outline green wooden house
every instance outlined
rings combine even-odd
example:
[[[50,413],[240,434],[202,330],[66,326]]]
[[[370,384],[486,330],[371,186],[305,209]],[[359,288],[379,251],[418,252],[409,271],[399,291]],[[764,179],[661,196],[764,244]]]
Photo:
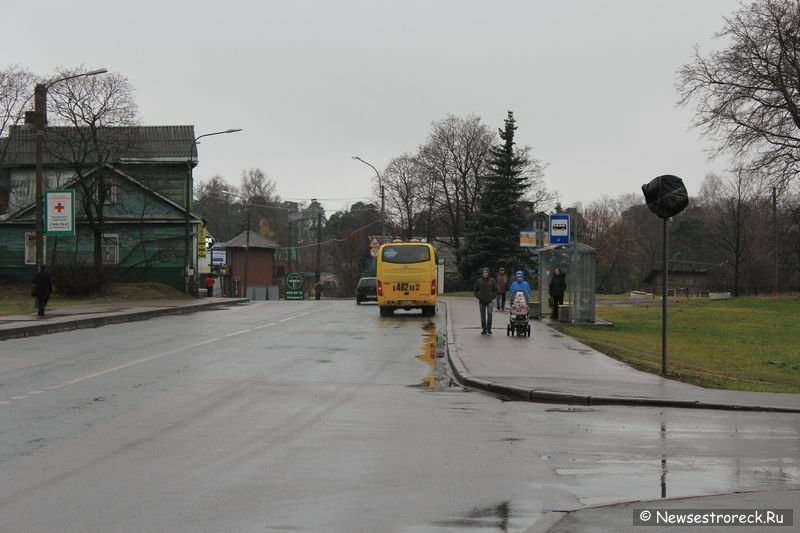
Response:
[[[94,264],[95,235],[83,208],[83,194],[97,194],[87,183],[102,183],[105,197],[102,202],[102,261],[105,280],[128,282],[161,282],[183,290],[185,285],[184,268],[188,241],[190,266],[196,264],[196,232],[201,219],[187,210],[188,191],[192,190],[192,169],[197,163],[197,153],[193,126],[144,126],[124,128],[101,128],[100,133],[116,142],[107,144],[102,163],[86,163],[68,152],[75,148],[56,141],[61,134],[75,137],[75,129],[48,127],[43,155],[45,189],[73,189],[75,193],[75,236],[45,235],[44,240],[44,261],[54,273],[59,268]],[[35,270],[35,228],[36,132],[23,126],[10,129],[8,137],[0,139],[0,275],[0,281],[30,281]]]

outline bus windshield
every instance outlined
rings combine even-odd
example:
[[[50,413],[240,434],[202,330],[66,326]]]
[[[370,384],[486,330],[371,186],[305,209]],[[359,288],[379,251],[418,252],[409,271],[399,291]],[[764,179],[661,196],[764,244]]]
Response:
[[[431,260],[429,247],[422,245],[406,245],[402,246],[387,246],[383,247],[382,262],[389,263],[404,264],[426,262]]]

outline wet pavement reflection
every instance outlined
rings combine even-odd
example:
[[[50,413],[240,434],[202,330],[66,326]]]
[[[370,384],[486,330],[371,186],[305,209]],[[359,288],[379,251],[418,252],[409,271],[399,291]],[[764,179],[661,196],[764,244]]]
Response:
[[[478,506],[455,516],[422,526],[413,531],[446,533],[466,530],[488,532],[524,531],[547,511],[566,511],[625,502],[717,495],[739,492],[800,489],[800,419],[794,415],[777,415],[761,413],[689,412],[678,409],[557,407],[509,402],[505,414],[516,421],[503,435],[495,435],[493,441],[500,445],[513,447],[515,455],[529,456],[530,464],[538,463],[542,470],[528,482],[527,489],[516,491],[513,499],[493,505]]]
[[[415,358],[428,366],[427,374],[422,378],[419,386],[424,389],[441,391],[450,387],[452,382],[449,376],[445,354],[445,339],[443,333],[439,332],[436,325],[432,322],[428,322],[422,327],[423,332],[422,334],[423,342],[421,351]]]

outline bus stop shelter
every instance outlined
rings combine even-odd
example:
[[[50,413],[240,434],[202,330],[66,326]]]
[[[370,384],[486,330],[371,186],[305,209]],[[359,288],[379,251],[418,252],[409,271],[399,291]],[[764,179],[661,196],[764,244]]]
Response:
[[[594,248],[584,244],[575,244],[550,246],[539,249],[539,274],[538,285],[539,307],[538,311],[540,317],[550,316],[551,311],[548,287],[555,268],[559,268],[566,276],[566,283],[567,287],[564,297],[564,309],[559,310],[559,321],[574,323],[595,323],[596,257],[596,252]]]

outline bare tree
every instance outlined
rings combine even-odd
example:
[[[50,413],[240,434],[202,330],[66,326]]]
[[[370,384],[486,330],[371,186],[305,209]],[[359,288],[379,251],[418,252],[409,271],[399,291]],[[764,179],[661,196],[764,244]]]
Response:
[[[466,225],[476,209],[481,187],[481,177],[485,174],[489,150],[495,138],[493,131],[474,116],[464,118],[448,115],[445,119],[434,123],[427,141],[419,150],[417,158],[425,178],[435,185],[435,194],[428,196],[434,203],[431,215],[435,212],[447,228],[449,243],[459,250]]]
[[[241,213],[238,212],[240,205],[234,201],[236,197],[223,193],[223,191],[238,194],[238,189],[225,181],[223,177],[217,175],[205,182],[201,182],[197,188],[196,197],[193,208],[207,221],[208,230],[217,241],[227,241],[236,236],[240,230],[237,222],[241,217]]]
[[[759,0],[745,6],[724,20],[726,24],[718,36],[730,40],[727,48],[704,57],[697,48],[692,62],[680,68],[676,85],[682,106],[694,101],[696,108],[694,126],[702,130],[704,135],[717,141],[716,155],[726,152],[734,154],[746,170],[771,175],[776,184],[784,185],[796,177],[800,163],[800,58],[800,0]]]
[[[746,263],[752,255],[753,246],[752,233],[756,212],[754,203],[759,193],[753,181],[744,170],[738,169],[733,176],[724,182],[724,194],[718,205],[714,229],[719,247],[724,251],[727,257],[726,263],[732,272],[733,281],[732,283],[734,296],[738,296],[741,288],[741,275]]]
[[[642,245],[645,240],[640,227],[629,215],[636,203],[631,195],[624,195],[617,198],[604,197],[590,204],[582,210],[580,218],[581,241],[597,249],[597,285],[600,292],[617,293],[636,287],[643,277],[643,272],[651,267],[646,258],[647,251]]]
[[[23,122],[25,112],[31,105],[36,77],[31,73],[15,64],[0,71],[0,137],[7,136],[11,127],[19,125]],[[7,147],[3,142],[0,146],[0,164],[2,164]]]
[[[269,179],[261,169],[257,168],[252,168],[247,170],[243,170],[241,174],[241,194],[246,199],[264,203],[275,202],[280,202],[280,198],[277,194],[277,187],[276,183]]]
[[[134,126],[138,124],[138,111],[133,96],[133,88],[126,77],[117,73],[110,73],[100,76],[76,77],[62,81],[49,88],[48,103],[50,122],[63,127],[47,128],[46,133],[45,148],[49,155],[72,170],[77,180],[77,186],[81,192],[82,213],[86,218],[94,238],[94,270],[98,279],[103,279],[102,238],[106,225],[104,209],[110,203],[113,193],[112,166],[131,149],[137,142]],[[80,73],[79,69],[62,69],[57,72],[57,78],[66,78]]]
[[[253,219],[251,223],[251,228],[262,236],[273,239],[283,236],[287,227],[287,210],[280,206],[281,200],[277,192],[277,184],[272,180],[259,168],[252,168],[247,170],[243,170],[241,174],[241,195],[250,206],[251,215]]]
[[[416,236],[418,216],[425,208],[425,180],[421,172],[421,168],[415,157],[407,153],[392,160],[384,171],[382,181],[385,190],[387,218],[395,220],[397,229],[403,238],[408,239]]]

